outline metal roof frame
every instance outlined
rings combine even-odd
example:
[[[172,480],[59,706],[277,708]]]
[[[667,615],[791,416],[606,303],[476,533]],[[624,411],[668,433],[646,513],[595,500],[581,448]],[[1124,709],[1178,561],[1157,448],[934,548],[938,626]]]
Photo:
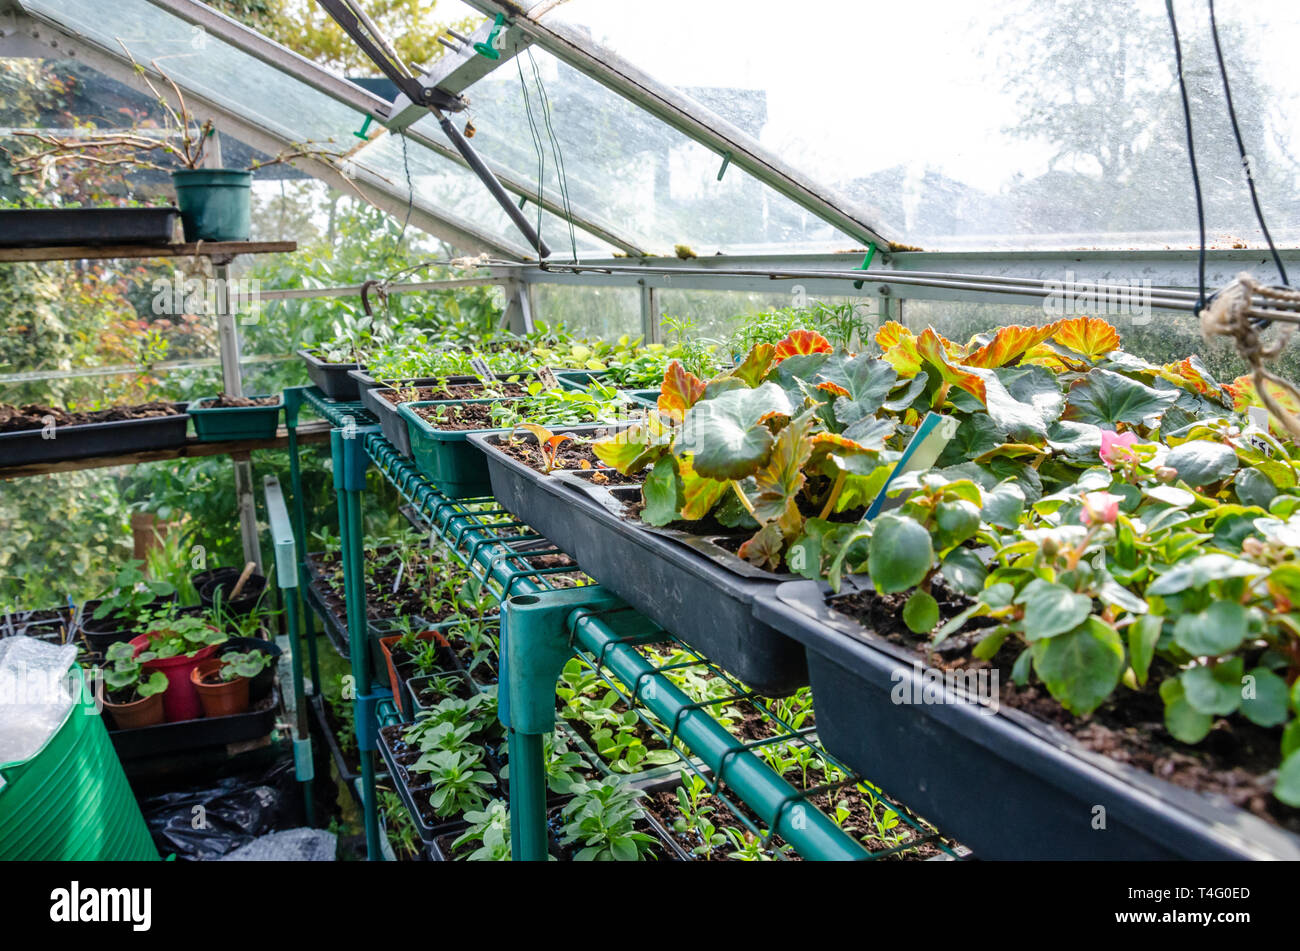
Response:
[[[666,124],[713,151],[801,207],[862,243],[874,242],[884,249],[892,244],[889,233],[879,225],[876,214],[793,169],[748,134],[675,89],[656,80],[614,52],[592,41],[589,37],[563,23],[549,24],[530,18],[526,9],[511,0],[464,0],[470,6],[489,16],[505,14],[507,22],[548,52]],[[552,5],[537,4],[545,15]]]
[[[393,120],[412,141],[463,167],[469,166],[452,146],[409,126],[411,116],[398,117],[403,110],[379,96],[343,78],[232,18],[195,0],[147,0],[153,5],[203,30],[385,126]],[[443,88],[457,94],[491,70],[509,60],[516,48],[513,42],[500,60],[493,61],[473,53],[450,52],[434,64],[429,75]],[[634,255],[643,253],[642,246],[611,223],[571,202],[574,225],[623,252]],[[505,188],[522,198],[537,202],[536,186],[520,180],[485,155],[484,161]],[[562,218],[567,216],[561,204],[543,195],[542,208]],[[521,50],[528,42],[521,32],[512,30],[508,36],[518,41]]]

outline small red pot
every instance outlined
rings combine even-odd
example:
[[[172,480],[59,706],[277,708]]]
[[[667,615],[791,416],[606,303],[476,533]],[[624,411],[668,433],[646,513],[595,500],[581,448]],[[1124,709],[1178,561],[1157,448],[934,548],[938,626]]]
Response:
[[[219,645],[208,645],[191,656],[179,655],[168,658],[157,658],[144,662],[142,666],[147,670],[160,670],[168,677],[169,688],[161,695],[166,723],[198,718],[203,714],[198,694],[190,678],[195,667],[215,653]],[[147,633],[130,640],[137,655],[150,647],[150,638]]]
[[[104,707],[110,714],[116,728],[120,730],[134,729],[157,725],[164,722],[164,693],[158,693],[140,700],[122,704],[113,703],[105,698]]]
[[[238,677],[230,681],[221,681],[218,676],[223,662],[218,656],[199,662],[190,673],[191,682],[198,695],[205,718],[232,716],[246,712],[249,706],[249,678]]]

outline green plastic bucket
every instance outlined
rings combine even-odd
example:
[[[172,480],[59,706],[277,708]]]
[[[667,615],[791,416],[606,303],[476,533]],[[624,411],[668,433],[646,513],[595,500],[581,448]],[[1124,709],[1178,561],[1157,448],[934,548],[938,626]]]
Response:
[[[417,470],[437,486],[444,495],[453,498],[471,498],[491,495],[491,484],[486,460],[482,453],[468,438],[473,433],[502,431],[497,429],[453,431],[437,429],[414,410],[424,407],[499,402],[493,399],[445,401],[422,401],[398,404],[398,413],[406,420],[413,458]]]
[[[155,860],[159,857],[108,734],[103,718],[90,702],[74,703],[65,721],[40,751],[23,762],[0,764],[4,785],[0,787],[0,861],[31,860]],[[87,699],[83,672],[77,667],[77,689],[83,700]]]
[[[238,440],[270,439],[275,437],[279,423],[280,413],[284,406],[283,400],[272,406],[238,407],[211,407],[207,405],[219,397],[211,396],[191,403],[187,411],[191,414],[197,439],[206,442]],[[261,398],[272,394],[261,394],[250,398]]]
[[[186,241],[244,241],[249,239],[251,228],[250,201],[252,172],[229,169],[184,169],[171,172]]]

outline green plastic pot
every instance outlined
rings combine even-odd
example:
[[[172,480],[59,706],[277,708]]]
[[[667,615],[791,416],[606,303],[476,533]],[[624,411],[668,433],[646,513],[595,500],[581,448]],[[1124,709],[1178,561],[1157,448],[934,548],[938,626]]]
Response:
[[[158,860],[157,852],[101,716],[87,700],[82,671],[76,667],[78,681],[73,693],[83,702],[75,702],[64,722],[40,751],[27,760],[0,765],[0,861],[28,860],[63,861]]]
[[[171,172],[183,225],[184,237],[187,242],[206,241],[245,241],[249,239],[251,228],[250,201],[252,172],[232,169],[183,169]]]
[[[190,412],[198,440],[205,442],[268,439],[274,438],[278,429],[280,412],[284,407],[283,400],[272,406],[234,407],[212,407],[208,405],[220,397],[210,396],[190,403]],[[261,398],[272,394],[261,394],[250,398]]]
[[[400,404],[397,412],[406,421],[415,467],[444,494],[453,498],[481,497],[491,494],[491,485],[486,460],[481,450],[468,440],[470,435],[481,432],[500,432],[500,429],[465,430],[461,431],[439,430],[415,411],[424,407],[500,402],[493,399],[447,401],[422,401]]]

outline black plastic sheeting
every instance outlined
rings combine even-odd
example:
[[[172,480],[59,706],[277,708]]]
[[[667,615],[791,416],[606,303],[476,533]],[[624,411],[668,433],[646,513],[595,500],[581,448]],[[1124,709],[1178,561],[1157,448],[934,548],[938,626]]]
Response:
[[[303,822],[302,792],[296,779],[292,760],[279,762],[265,771],[224,778],[208,786],[159,794],[142,800],[140,805],[156,846],[164,858],[174,854],[177,859],[195,861],[215,860],[269,832],[301,826]]]

